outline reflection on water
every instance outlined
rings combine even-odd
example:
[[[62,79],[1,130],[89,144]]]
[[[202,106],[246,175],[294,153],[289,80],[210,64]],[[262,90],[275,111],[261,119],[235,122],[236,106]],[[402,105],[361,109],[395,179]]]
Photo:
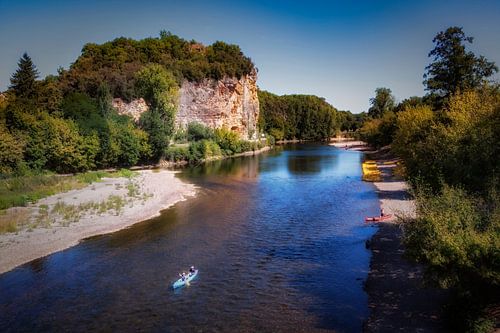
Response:
[[[362,224],[363,216],[377,213],[377,197],[371,186],[360,182],[360,153],[345,151],[322,145],[297,145],[258,156],[219,161],[187,169],[179,176],[200,186],[199,196],[164,211],[161,216],[116,233],[92,238],[74,247],[23,266],[0,277],[0,329],[8,331],[123,331],[194,332],[287,332],[360,331],[363,319],[368,315],[367,298],[361,287],[368,269],[369,252],[364,248],[364,242],[374,231]],[[195,264],[200,270],[199,277],[187,288],[174,292],[169,287],[179,271]]]

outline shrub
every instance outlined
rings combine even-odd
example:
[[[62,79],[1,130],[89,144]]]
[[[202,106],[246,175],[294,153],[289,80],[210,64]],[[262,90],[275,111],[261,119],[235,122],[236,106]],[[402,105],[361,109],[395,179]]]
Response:
[[[192,122],[188,124],[187,133],[187,137],[188,141],[195,141],[204,140],[202,139],[210,140],[214,139],[214,133],[213,129],[202,124],[197,122]]]
[[[241,143],[238,134],[225,128],[219,128],[214,131],[215,138],[215,142],[219,145],[220,149],[224,152],[225,155],[232,155],[236,153],[241,153]]]
[[[403,224],[406,255],[426,265],[426,278],[444,287],[453,287],[453,300],[449,312],[454,331],[469,332],[490,332],[493,322],[488,317],[492,314],[485,311],[489,306],[497,304],[498,300],[497,296],[500,291],[500,199],[493,189],[487,199],[468,194],[462,189],[445,185],[440,193],[434,194],[420,185],[416,187],[417,219],[408,221]]]
[[[190,157],[190,152],[189,147],[175,147],[171,146],[166,150],[165,155],[165,159],[169,161],[175,162],[184,161],[189,161]]]
[[[17,170],[23,162],[24,145],[24,141],[12,135],[4,126],[0,124],[0,174],[10,174]]]
[[[381,118],[370,119],[364,123],[359,132],[362,140],[365,141],[371,145],[378,148],[392,143],[394,134],[396,130],[396,114],[390,111],[384,113]]]
[[[205,159],[215,157],[223,155],[221,149],[214,141],[208,140],[202,140],[200,141],[192,142],[189,147],[190,162],[197,162],[201,161]]]
[[[440,194],[436,195],[417,189],[417,212],[418,218],[413,222],[405,224],[405,242],[407,246],[407,253],[418,260],[429,264],[429,271],[434,279],[446,287],[460,285],[466,285],[480,282],[500,286],[500,253],[497,246],[500,241],[500,220],[496,219],[483,200],[470,195],[458,188],[449,187],[445,185]],[[500,201],[496,198],[493,206],[499,205]]]

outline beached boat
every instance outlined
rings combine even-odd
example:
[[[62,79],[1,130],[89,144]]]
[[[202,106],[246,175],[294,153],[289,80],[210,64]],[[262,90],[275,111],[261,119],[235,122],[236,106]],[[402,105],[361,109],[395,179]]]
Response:
[[[392,214],[388,214],[386,215],[374,217],[367,217],[365,218],[365,222],[380,222],[390,220],[392,218]]]

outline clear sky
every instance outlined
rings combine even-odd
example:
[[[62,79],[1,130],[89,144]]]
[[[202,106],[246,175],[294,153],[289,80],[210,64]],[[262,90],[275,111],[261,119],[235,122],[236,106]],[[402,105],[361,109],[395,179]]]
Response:
[[[58,67],[67,68],[79,55],[83,45],[88,42],[100,43],[122,36],[138,39],[157,35],[163,28],[186,39],[194,39],[207,44],[220,40],[240,45],[246,55],[252,58],[259,70],[259,88],[279,94],[304,93],[325,97],[335,107],[357,113],[369,109],[369,100],[377,87],[390,87],[398,100],[414,95],[423,95],[422,74],[429,61],[427,54],[433,48],[432,39],[436,33],[452,25],[462,26],[467,35],[474,36],[473,50],[500,65],[500,0],[449,1],[445,0],[395,1],[362,0],[344,1],[291,1],[205,0],[164,1],[34,0],[0,0],[0,90],[5,90],[23,52],[29,53],[42,75],[55,74]]]

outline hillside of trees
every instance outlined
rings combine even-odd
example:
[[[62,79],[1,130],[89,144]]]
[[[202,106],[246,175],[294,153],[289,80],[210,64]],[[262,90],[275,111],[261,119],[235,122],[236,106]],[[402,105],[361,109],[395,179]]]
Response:
[[[289,140],[293,139],[306,140],[325,140],[331,138],[341,128],[343,119],[337,110],[322,98],[310,95],[287,95],[279,96],[266,91],[259,91],[259,101],[260,105],[259,126],[260,130],[270,134],[277,140]]]
[[[467,50],[466,46],[474,41],[458,27],[451,27],[435,36],[434,41],[435,47],[429,54],[432,63],[425,68],[424,81],[428,94],[422,97],[412,97],[397,104],[389,88],[377,88],[367,119],[359,131],[360,137],[376,147],[390,145],[393,152],[401,159],[417,202],[417,219],[406,221],[403,225],[407,256],[427,265],[428,280],[453,291],[454,300],[449,308],[453,331],[482,332],[492,332],[496,325],[494,315],[500,292],[500,85],[488,79],[498,70],[495,64]]]
[[[254,69],[252,61],[243,54],[239,46],[218,41],[211,45],[205,46],[193,40],[188,41],[163,30],[158,38],[148,38],[137,40],[122,37],[100,45],[92,43],[84,45],[82,53],[68,70],[59,70],[61,88],[64,93],[71,91],[80,91],[92,97],[98,97],[100,82],[106,82],[112,95],[126,100],[130,100],[138,96],[135,86],[135,73],[146,65],[153,63],[160,65],[172,73],[178,84],[184,79],[191,81],[199,81],[206,78],[219,79],[225,76],[238,77],[251,73]]]
[[[252,61],[243,54],[238,46],[217,42],[209,46],[204,46],[194,41],[187,41],[179,37],[163,31],[158,38],[148,38],[141,40],[119,38],[101,45],[87,43],[83,48],[82,53],[68,70],[60,69],[59,74],[41,79],[33,61],[26,53],[20,58],[18,68],[11,78],[11,84],[0,100],[0,175],[4,177],[48,170],[60,173],[76,172],[113,167],[125,167],[143,163],[155,163],[170,156],[169,144],[175,138],[185,134],[175,132],[174,123],[179,86],[183,79],[195,81],[207,78],[218,79],[224,76],[240,77],[255,70]],[[111,105],[113,96],[128,99],[143,97],[149,107],[137,124],[128,116],[118,115]],[[223,145],[224,155],[255,147],[230,136],[233,150]],[[197,149],[195,154],[188,155],[190,161],[202,159],[204,155]]]

